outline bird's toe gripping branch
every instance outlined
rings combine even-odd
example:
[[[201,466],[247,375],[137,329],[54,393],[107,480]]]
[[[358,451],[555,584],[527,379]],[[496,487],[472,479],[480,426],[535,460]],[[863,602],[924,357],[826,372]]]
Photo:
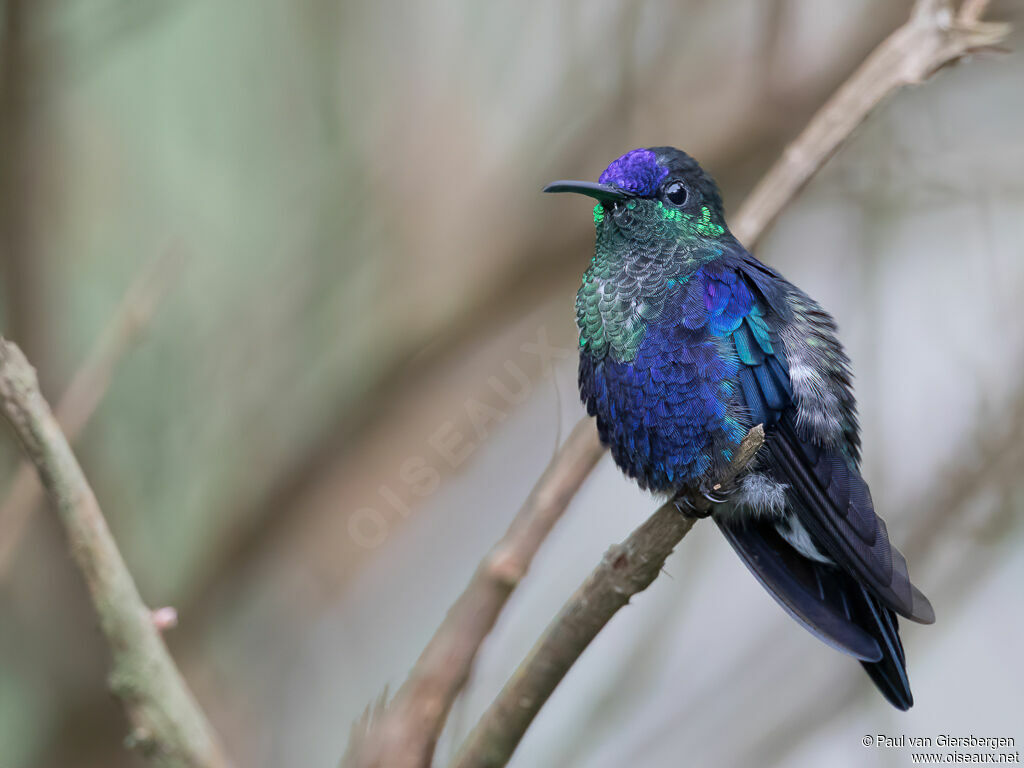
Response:
[[[679,512],[685,516],[695,519],[704,519],[712,514],[716,505],[725,503],[737,480],[744,472],[764,443],[765,437],[763,425],[758,424],[749,431],[742,441],[732,461],[720,479],[710,487],[704,486],[680,490],[672,500]]]
[[[673,502],[678,510],[683,516],[695,519],[703,519],[711,515],[711,506],[698,508],[697,504],[692,500],[687,492],[684,491],[679,493],[673,498]]]
[[[709,503],[699,505],[695,504],[685,497],[676,500],[676,508],[685,516],[697,520],[704,519],[710,517],[713,511],[713,505]]]
[[[719,490],[717,495],[704,489],[699,489],[691,491],[681,491],[672,499],[676,507],[684,516],[696,519],[705,519],[713,513],[715,505],[725,502],[724,494]]]

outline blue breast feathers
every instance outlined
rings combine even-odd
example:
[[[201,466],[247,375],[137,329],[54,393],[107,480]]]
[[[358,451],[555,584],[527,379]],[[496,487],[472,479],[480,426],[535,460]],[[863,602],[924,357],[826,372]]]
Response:
[[[617,463],[643,486],[655,490],[671,490],[707,477],[731,459],[733,451],[752,424],[765,421],[765,413],[785,404],[786,390],[776,382],[770,364],[784,370],[773,353],[777,346],[749,287],[734,269],[708,263],[669,295],[661,316],[648,322],[637,356],[628,363],[581,354],[579,387],[590,414],[596,416],[601,439],[610,446]],[[767,405],[762,397],[748,407],[744,371],[749,371],[755,386],[761,377],[768,383]],[[765,374],[755,372],[764,366]]]

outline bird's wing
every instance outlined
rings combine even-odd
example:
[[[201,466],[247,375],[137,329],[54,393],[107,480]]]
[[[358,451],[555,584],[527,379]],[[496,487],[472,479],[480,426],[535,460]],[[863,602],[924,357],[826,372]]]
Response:
[[[797,427],[794,413],[785,414],[767,443],[770,463],[776,475],[790,486],[787,499],[802,524],[835,562],[873,592],[884,604],[906,618],[925,623],[934,622],[934,613],[926,597],[911,584],[905,559],[889,540],[885,523],[875,512],[869,489],[850,459],[834,449],[818,446]]]
[[[858,658],[879,689],[892,704],[903,711],[914,703],[906,671],[906,662],[894,612],[879,604],[879,600],[851,576],[833,566],[804,557],[779,535],[772,520],[764,518],[748,521],[742,526],[732,525],[716,517],[716,522],[729,542],[757,579],[787,612],[819,639],[836,649]]]
[[[854,606],[844,587],[851,579],[836,569],[803,556],[779,535],[772,520],[764,518],[746,521],[740,526],[716,517],[716,521],[725,536],[757,579],[787,612],[819,639],[838,650],[865,661],[880,661],[883,654],[879,643],[861,624],[853,610]]]
[[[910,582],[905,559],[890,543],[884,521],[876,515],[868,488],[858,471],[857,427],[845,355],[835,336],[833,321],[820,307],[777,274],[745,253],[708,269],[709,295],[709,326],[713,333],[730,339],[740,364],[740,394],[753,423],[766,425],[766,458],[773,475],[788,485],[787,502],[819,547],[840,567],[872,591],[882,603],[903,616],[926,624],[935,620],[928,600]],[[718,317],[714,311],[722,302],[718,294],[724,291],[731,295]]]

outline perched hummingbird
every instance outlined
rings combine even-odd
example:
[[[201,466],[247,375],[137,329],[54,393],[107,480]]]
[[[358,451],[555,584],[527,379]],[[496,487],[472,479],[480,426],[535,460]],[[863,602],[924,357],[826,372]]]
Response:
[[[609,165],[597,182],[559,181],[546,186],[546,192],[576,192],[595,199],[596,250],[576,298],[580,352],[579,381],[580,395],[619,467],[646,489],[672,495],[685,488],[710,489],[751,427],[763,424],[767,440],[730,495],[715,501],[713,519],[754,576],[792,617],[825,643],[858,659],[889,703],[904,711],[913,704],[896,616],[931,624],[935,615],[926,597],[910,582],[905,558],[890,543],[885,523],[876,515],[868,487],[859,472],[860,440],[848,358],[836,337],[835,321],[811,298],[751,255],[728,231],[716,183],[689,155],[668,146],[632,150]]]

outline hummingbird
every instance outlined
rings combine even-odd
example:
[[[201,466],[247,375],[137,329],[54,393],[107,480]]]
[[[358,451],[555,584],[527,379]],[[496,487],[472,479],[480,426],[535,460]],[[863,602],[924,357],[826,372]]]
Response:
[[[618,467],[644,489],[674,497],[685,489],[700,489],[714,502],[711,517],[749,570],[785,611],[821,641],[858,660],[884,697],[902,711],[913,705],[897,617],[930,625],[936,617],[927,598],[911,583],[905,558],[892,544],[860,471],[861,444],[849,360],[838,339],[835,321],[816,301],[749,253],[728,229],[717,184],[692,157],[670,146],[634,149],[612,162],[597,181],[555,181],[544,192],[581,194],[595,199],[596,248],[575,300],[580,355],[578,380],[581,398]],[[711,497],[711,490],[751,427],[761,424],[766,441],[728,494]]]

